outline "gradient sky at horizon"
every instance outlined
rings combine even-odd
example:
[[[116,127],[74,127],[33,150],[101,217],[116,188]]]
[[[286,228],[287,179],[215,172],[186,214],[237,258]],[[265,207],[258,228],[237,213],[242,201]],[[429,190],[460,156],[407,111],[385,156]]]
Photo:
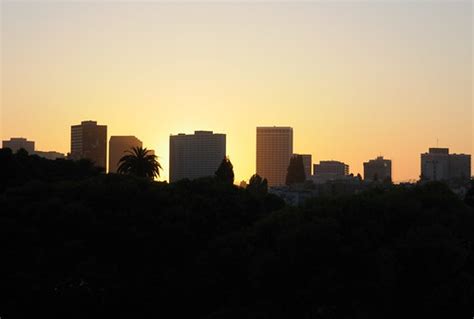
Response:
[[[227,152],[234,165],[237,182],[250,177],[255,171],[256,126],[293,126],[295,152],[313,154],[313,161],[336,159],[348,163],[353,173],[362,173],[362,162],[382,154],[393,161],[393,176],[396,181],[418,178],[420,171],[420,154],[437,143],[459,153],[471,153],[473,145],[472,82],[473,5],[471,1],[446,2],[442,1],[268,2],[143,2],[139,3],[104,1],[82,2],[2,1],[1,6],[1,80],[0,137],[4,139],[20,136],[36,141],[37,149],[68,152],[70,147],[70,126],[91,119],[108,126],[108,135],[135,135],[158,154],[164,167],[163,180],[168,178],[169,135],[205,129],[227,134]]]

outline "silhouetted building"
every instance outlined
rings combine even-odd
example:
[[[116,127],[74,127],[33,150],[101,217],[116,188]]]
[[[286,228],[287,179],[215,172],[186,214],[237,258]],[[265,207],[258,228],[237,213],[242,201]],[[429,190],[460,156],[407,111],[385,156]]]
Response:
[[[75,160],[84,159],[88,159],[95,163],[95,165],[106,169],[107,160],[107,126],[103,125],[97,125],[97,122],[93,121],[84,121],[79,125],[75,125],[71,127],[71,152],[70,157]]]
[[[462,179],[470,179],[471,175],[471,155],[465,154],[450,154],[449,159],[449,179],[455,179],[459,178]]]
[[[285,185],[288,166],[293,153],[293,129],[290,127],[257,127],[256,173],[263,178],[266,178],[269,186],[280,186]]]
[[[109,143],[109,167],[108,171],[111,173],[116,173],[118,168],[118,164],[121,158],[125,155],[127,151],[131,151],[132,148],[139,147],[143,147],[142,143],[139,139],[134,136],[111,136]]]
[[[381,156],[380,156],[363,164],[364,168],[364,181],[381,181],[392,180],[392,165],[391,160],[385,159]]]
[[[318,164],[314,164],[314,169],[312,179],[315,183],[324,183],[331,180],[336,180],[341,179],[349,175],[349,165],[342,162],[336,161],[322,161]]]
[[[6,140],[2,141],[2,147],[5,148],[9,148],[11,149],[13,153],[15,153],[19,150],[22,149],[26,150],[29,154],[33,154],[35,150],[35,142],[33,141],[29,141],[25,138],[11,138],[10,140]]]
[[[310,154],[294,154],[294,156],[300,156],[303,158],[303,162],[306,179],[307,180],[309,180],[311,178],[312,172],[312,155]]]
[[[170,136],[170,182],[175,182],[184,179],[194,179],[202,177],[213,176],[224,158],[226,157],[226,134],[215,134],[211,131],[195,131],[194,135],[179,134]]]
[[[421,179],[427,181],[443,181],[455,179],[469,179],[471,175],[471,155],[467,154],[449,154],[449,148],[430,148],[428,153],[421,154]]]
[[[34,154],[43,158],[45,158],[49,160],[63,159],[66,157],[65,154],[53,151],[35,151]]]

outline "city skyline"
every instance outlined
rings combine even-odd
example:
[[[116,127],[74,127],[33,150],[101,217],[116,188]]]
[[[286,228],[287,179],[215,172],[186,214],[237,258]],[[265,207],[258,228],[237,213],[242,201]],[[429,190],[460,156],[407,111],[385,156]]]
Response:
[[[334,159],[347,163],[354,174],[363,173],[363,162],[381,155],[392,160],[394,182],[419,178],[419,155],[432,146],[448,147],[455,153],[472,153],[472,31],[472,4],[467,1],[454,3],[373,3],[225,4],[178,4],[24,3],[2,2],[2,84],[1,139],[22,136],[35,141],[38,149],[69,153],[69,126],[88,118],[109,126],[108,136],[134,134],[155,151],[164,167],[163,179],[169,180],[168,141],[170,135],[205,130],[227,134],[227,154],[234,164],[237,182],[248,179],[255,171],[255,126],[290,126],[294,128],[294,151],[313,155],[313,162]],[[425,27],[419,29],[420,20]]]
[[[320,160],[319,164],[312,164],[312,154],[303,154],[293,153],[293,127],[266,126],[256,128],[256,171],[252,175],[256,174],[268,180],[269,186],[279,187],[284,186],[290,157],[301,156],[306,179],[319,183],[344,177],[362,176],[362,173],[354,173],[347,164],[333,159]],[[107,136],[107,125],[98,125],[96,121],[86,120],[79,125],[71,125],[70,152],[66,155],[53,151],[36,151],[35,142],[22,137],[12,137],[8,140],[2,140],[2,148],[11,148],[14,153],[23,148],[28,152],[51,160],[65,158],[76,160],[83,158],[91,160],[97,166],[103,168],[105,173],[116,173],[116,165],[111,164],[119,161],[125,153],[135,147],[143,147],[143,142],[133,135],[121,136]],[[226,149],[227,134],[198,130],[191,134],[180,133],[175,135],[170,135],[169,145],[170,163],[170,169],[168,182],[172,183],[184,179],[193,179],[213,176],[223,159],[229,159]],[[459,178],[467,178],[471,176],[471,154],[459,153],[449,153],[449,148],[442,148],[438,147],[429,147],[429,153],[420,153],[420,159],[421,167],[419,177],[410,181],[443,180],[449,180]],[[388,180],[395,183],[404,181],[392,181],[392,160],[380,156],[363,163],[363,179],[367,181]],[[156,155],[154,150],[149,150],[150,154]],[[441,175],[437,177],[438,168]],[[248,178],[240,181],[247,182]],[[240,183],[236,180],[235,185]],[[104,164],[100,165],[98,161]]]

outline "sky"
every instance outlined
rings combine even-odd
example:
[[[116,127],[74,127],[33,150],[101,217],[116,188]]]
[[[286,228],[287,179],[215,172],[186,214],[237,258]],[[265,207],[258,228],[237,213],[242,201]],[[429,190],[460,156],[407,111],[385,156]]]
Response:
[[[256,170],[256,126],[291,126],[294,130],[294,153],[313,154],[313,162],[332,159],[346,162],[354,174],[363,173],[363,162],[381,155],[392,160],[394,181],[418,179],[420,172],[420,154],[437,145],[450,148],[454,153],[471,153],[473,145],[472,114],[473,70],[473,5],[471,1],[422,1],[398,0],[273,2],[269,1],[142,1],[3,1],[1,5],[1,77],[0,138],[25,137],[35,141],[38,150],[70,151],[70,126],[85,120],[95,120],[108,126],[108,135],[135,135],[149,148],[154,149],[164,168],[162,179],[168,179],[169,135],[204,130],[227,134],[227,153],[233,163],[237,182],[248,179]]]

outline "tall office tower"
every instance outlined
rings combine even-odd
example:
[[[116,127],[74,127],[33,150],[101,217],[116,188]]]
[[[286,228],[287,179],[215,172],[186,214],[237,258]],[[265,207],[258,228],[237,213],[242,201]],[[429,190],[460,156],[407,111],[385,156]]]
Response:
[[[71,158],[75,160],[84,159],[90,159],[95,165],[106,169],[107,147],[107,126],[103,125],[97,125],[97,122],[93,121],[84,121],[79,125],[71,126]]]
[[[108,171],[111,173],[117,173],[118,165],[121,158],[125,155],[127,151],[129,151],[133,148],[138,147],[142,147],[143,145],[141,141],[134,136],[111,136],[109,143],[109,167]]]
[[[11,138],[10,140],[6,140],[2,141],[2,147],[5,148],[10,148],[14,154],[15,153],[19,150],[22,149],[26,150],[31,156],[34,153],[35,149],[35,142],[33,141],[29,141],[25,138]]]
[[[170,136],[170,175],[169,173],[170,182],[175,182],[184,179],[194,179],[202,177],[213,176],[223,160],[226,156],[226,134],[215,134],[211,131],[195,131],[193,135],[179,134]]]
[[[312,155],[310,154],[294,154],[294,156],[300,156],[303,158],[303,162],[306,179],[307,180],[309,180],[312,174]]]
[[[342,162],[336,161],[320,161],[320,163],[314,165],[314,173],[315,177],[320,178],[331,179],[345,176],[349,175],[349,165]]]
[[[364,162],[363,167],[364,165],[364,180],[369,181],[384,181],[388,179],[391,180],[392,178],[392,164],[391,160],[385,159],[381,156],[375,159]]]
[[[293,152],[293,129],[290,127],[257,127],[256,173],[263,178],[266,178],[269,186],[280,186],[285,185],[288,166]]]
[[[467,154],[449,154],[449,148],[430,148],[428,153],[421,154],[421,179],[431,181],[439,181],[455,179],[459,178],[464,179],[469,179],[471,175],[471,155]]]

